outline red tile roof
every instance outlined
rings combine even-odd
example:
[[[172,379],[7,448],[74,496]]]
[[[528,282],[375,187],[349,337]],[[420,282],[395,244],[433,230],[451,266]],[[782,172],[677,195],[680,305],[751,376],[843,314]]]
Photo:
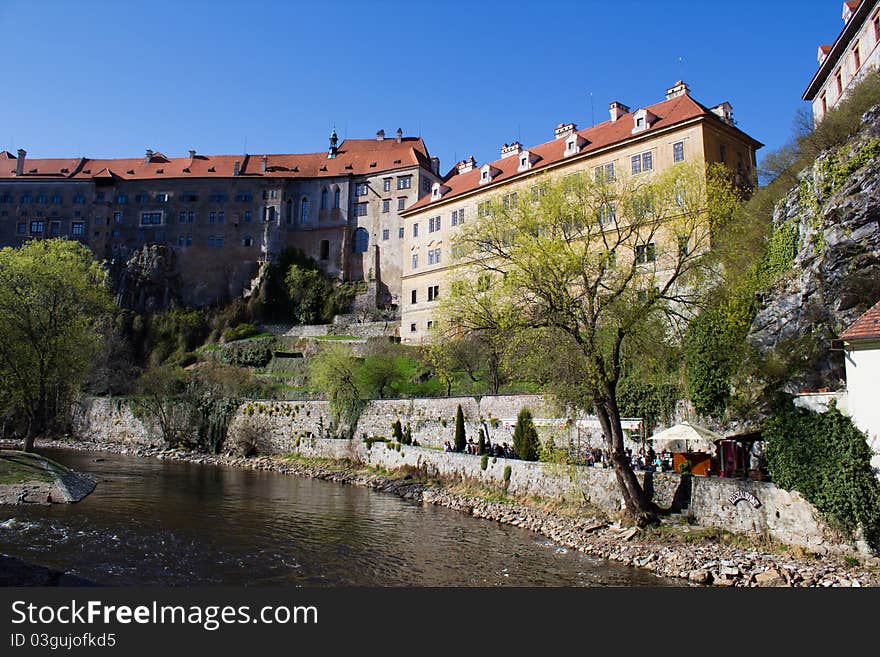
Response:
[[[842,333],[841,338],[847,341],[852,341],[868,339],[876,339],[880,338],[880,301],[862,315]]]
[[[657,117],[648,130],[638,136],[650,135],[661,129],[699,117],[708,117],[722,125],[726,126],[718,116],[686,94],[644,108]],[[519,157],[508,157],[488,163],[501,172],[492,178],[492,183],[513,179],[518,176],[523,176],[568,158],[564,158],[566,139],[559,138],[527,149],[531,155],[539,158],[527,172],[518,173]],[[576,133],[587,141],[580,151],[580,155],[635,139],[632,133],[634,111],[622,116],[615,122],[607,121]],[[443,181],[450,188],[437,203],[445,201],[480,187],[480,168],[486,165],[479,165],[467,173],[459,174],[454,166]],[[426,195],[402,214],[407,214],[432,204],[431,195]],[[760,148],[761,144],[736,128],[732,128]]]
[[[266,171],[261,170],[263,154],[231,155],[200,155],[170,158],[155,152],[148,162],[145,157],[105,159],[45,159],[26,157],[22,177],[45,178],[65,177],[81,180],[111,177],[124,180],[143,180],[216,177],[220,178],[233,177],[236,160],[240,165],[240,177],[324,177],[354,174],[369,174],[419,165],[430,169],[430,157],[422,138],[403,138],[399,144],[395,138],[388,138],[381,141],[374,139],[348,139],[340,144],[335,158],[328,158],[326,153],[284,154],[266,154]],[[0,153],[0,179],[15,178],[17,157],[5,151]]]

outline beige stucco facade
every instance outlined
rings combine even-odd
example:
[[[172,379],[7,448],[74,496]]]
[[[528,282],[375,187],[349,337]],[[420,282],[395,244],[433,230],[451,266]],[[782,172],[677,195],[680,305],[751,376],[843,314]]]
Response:
[[[428,340],[437,318],[440,299],[462,270],[453,263],[452,244],[455,233],[464,225],[477,220],[480,206],[491,199],[513,193],[528,194],[541,175],[559,177],[577,173],[594,176],[598,167],[613,165],[615,177],[628,176],[645,179],[674,166],[676,150],[684,162],[725,162],[743,185],[754,185],[756,168],[755,151],[761,145],[719,117],[719,112],[727,111],[728,120],[730,107],[726,104],[694,118],[656,130],[650,128],[602,148],[565,158],[548,166],[528,170],[498,183],[482,185],[446,199],[442,198],[404,213],[404,229],[401,320],[401,340],[408,343],[420,343]],[[633,174],[632,159],[650,153],[652,169]],[[659,234],[656,245],[659,262],[664,248],[671,248]],[[633,122],[634,112],[615,120]],[[518,152],[508,157],[519,157]]]

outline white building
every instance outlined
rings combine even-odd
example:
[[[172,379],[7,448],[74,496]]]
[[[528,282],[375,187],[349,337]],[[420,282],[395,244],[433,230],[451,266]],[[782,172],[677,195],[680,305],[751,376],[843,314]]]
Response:
[[[819,45],[818,50],[819,67],[803,95],[804,100],[812,103],[814,124],[818,125],[829,111],[834,108],[859,81],[871,70],[876,70],[880,64],[880,0],[851,0],[843,3],[842,18],[845,25],[833,45]]]
[[[880,302],[879,302],[857,319],[841,336],[844,343],[848,397],[847,402],[849,414],[856,426],[868,434],[868,441],[874,452],[872,463],[873,468],[880,468]]]

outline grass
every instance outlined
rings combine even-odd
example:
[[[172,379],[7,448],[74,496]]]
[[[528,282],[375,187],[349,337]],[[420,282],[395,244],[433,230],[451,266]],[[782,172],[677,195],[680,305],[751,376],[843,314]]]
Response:
[[[66,472],[66,468],[51,460],[37,455],[13,450],[0,450],[0,484],[11,485],[28,482],[35,481],[50,483],[55,483],[54,473],[60,475]]]
[[[337,335],[333,335],[313,336],[312,339],[319,340],[325,340],[348,341],[354,341],[362,339],[355,336],[349,335]]]

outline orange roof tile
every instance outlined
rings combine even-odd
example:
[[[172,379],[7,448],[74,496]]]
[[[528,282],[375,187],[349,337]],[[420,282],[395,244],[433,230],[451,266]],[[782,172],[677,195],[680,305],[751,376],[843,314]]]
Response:
[[[876,339],[880,338],[880,301],[857,319],[842,333],[841,338],[847,341],[852,341],[868,339]]]
[[[148,162],[145,157],[102,159],[42,159],[26,157],[24,176],[41,177],[67,177],[84,180],[110,176],[125,180],[140,180],[192,178],[225,178],[234,176],[235,162],[239,163],[239,175],[243,177],[325,177],[355,174],[367,174],[419,165],[430,169],[430,157],[422,138],[403,138],[399,144],[395,138],[388,138],[381,141],[375,139],[345,140],[339,145],[336,158],[328,158],[326,152],[298,154],[197,155],[190,157],[169,158],[159,153],[154,153]],[[0,179],[16,178],[16,157],[10,153],[0,154]],[[262,170],[262,157],[267,161],[266,171]]]
[[[650,135],[661,129],[702,116],[709,117],[724,126],[719,117],[686,94],[644,108],[658,118],[644,134]],[[566,139],[558,138],[524,150],[539,158],[527,172],[518,172],[519,157],[507,157],[487,163],[501,172],[491,178],[493,183],[527,175],[565,159],[564,154]],[[609,120],[577,132],[586,142],[579,152],[579,155],[592,152],[633,139],[633,111],[613,122]],[[439,203],[479,188],[480,170],[485,164],[476,166],[470,171],[460,175],[454,166],[443,181],[451,189],[438,200],[432,201],[430,195],[425,196],[403,213],[404,215],[435,203]],[[760,146],[757,142],[743,133],[744,137]]]

